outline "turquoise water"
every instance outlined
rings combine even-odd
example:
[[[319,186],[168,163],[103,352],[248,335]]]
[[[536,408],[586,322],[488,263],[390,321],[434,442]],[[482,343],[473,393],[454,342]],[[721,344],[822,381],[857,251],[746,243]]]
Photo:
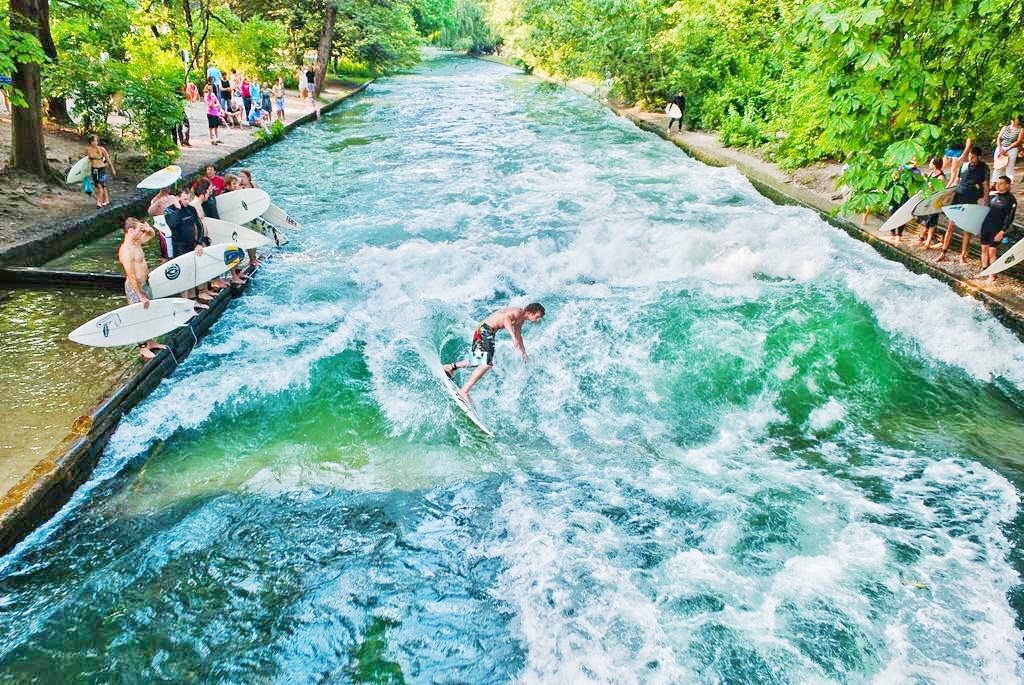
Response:
[[[771,205],[734,171],[703,166],[582,97],[489,63],[437,56],[411,73],[377,83],[363,96],[246,162],[258,182],[305,224],[186,362],[121,424],[91,481],[57,519],[0,562],[0,672],[5,680],[323,682],[1018,682],[1024,677],[1020,661],[1018,492],[1024,443],[1024,346],[972,300],[886,260],[804,210]],[[547,320],[526,329],[527,366],[501,337],[494,371],[473,394],[496,439],[486,440],[452,407],[429,367],[462,352],[475,321],[497,307],[535,300],[547,305]]]

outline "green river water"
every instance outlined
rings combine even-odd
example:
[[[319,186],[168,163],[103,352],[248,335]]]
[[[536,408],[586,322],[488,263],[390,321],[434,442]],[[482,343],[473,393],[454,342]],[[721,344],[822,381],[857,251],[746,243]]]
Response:
[[[437,55],[410,73],[376,83],[362,96],[245,162],[260,185],[304,224],[187,360],[121,423],[91,480],[59,515],[0,562],[0,681],[546,683],[1021,682],[1019,489],[1024,448],[1024,345],[973,301],[887,260],[805,210],[772,205],[733,170],[708,168],[581,96],[490,63]],[[496,438],[484,439],[445,397],[432,366],[463,352],[475,322],[495,308],[536,300],[546,305],[548,317],[525,331],[529,365],[499,336],[495,369],[473,394]]]

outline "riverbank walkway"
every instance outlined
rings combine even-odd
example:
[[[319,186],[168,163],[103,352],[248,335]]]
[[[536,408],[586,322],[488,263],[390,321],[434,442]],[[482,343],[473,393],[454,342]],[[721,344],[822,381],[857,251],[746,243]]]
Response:
[[[66,223],[73,221],[89,221],[115,214],[126,202],[139,194],[134,185],[149,173],[139,168],[137,163],[125,165],[123,158],[136,162],[140,159],[138,153],[113,147],[112,152],[119,174],[111,183],[112,205],[98,210],[92,197],[81,192],[79,186],[57,186],[21,179],[0,191],[0,264],[5,263],[5,256],[22,247],[55,238],[66,230]],[[174,163],[182,167],[184,177],[197,172],[208,164],[213,164],[221,172],[221,162],[254,142],[257,128],[220,128],[221,144],[216,146],[210,144],[203,102],[187,103],[186,110],[190,124],[190,147],[181,147],[180,156]],[[86,143],[84,139],[64,134],[47,133],[48,157],[52,166],[63,175],[72,164],[83,156]],[[324,86],[319,98],[320,108],[325,107],[357,90],[363,82],[331,81]],[[296,91],[286,91],[285,125],[290,126],[312,112]],[[10,145],[10,114],[0,116],[0,146]],[[118,123],[112,116],[111,123],[116,127]]]

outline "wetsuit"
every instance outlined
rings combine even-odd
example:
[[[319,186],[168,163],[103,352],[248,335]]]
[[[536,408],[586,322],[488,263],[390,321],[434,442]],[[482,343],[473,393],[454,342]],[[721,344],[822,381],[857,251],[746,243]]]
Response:
[[[471,361],[473,366],[478,366],[482,364],[489,366],[493,365],[494,353],[495,349],[494,342],[495,331],[486,323],[481,323],[476,330],[472,339],[471,356]]]
[[[966,164],[961,171],[952,204],[975,204],[982,194],[982,187],[984,182],[988,181],[989,173],[987,165],[979,161],[977,165]]]
[[[201,240],[202,230],[198,213],[190,204],[183,207],[169,207],[164,214],[166,222],[172,233],[172,239],[173,255],[179,256],[194,250]]]
[[[1010,193],[998,193],[990,197],[989,206],[990,210],[983,221],[980,232],[980,241],[983,246],[996,246],[995,237],[998,233],[1009,230],[1014,220],[1017,204],[1015,197]]]

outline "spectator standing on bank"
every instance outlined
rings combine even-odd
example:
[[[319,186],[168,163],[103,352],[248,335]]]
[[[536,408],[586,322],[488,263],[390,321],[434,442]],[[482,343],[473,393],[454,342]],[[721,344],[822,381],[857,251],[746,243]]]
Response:
[[[274,105],[274,112],[277,119],[283,123],[285,122],[285,90],[283,81],[283,77],[278,77],[273,89]]]
[[[318,120],[320,115],[319,109],[316,98],[316,78],[317,70],[319,66],[319,61],[308,67],[305,72],[307,99],[307,104]]]
[[[1024,128],[1021,124],[1021,118],[1015,114],[1007,124],[1001,128],[996,138],[996,145],[993,156],[992,183],[996,182],[1000,176],[1004,175],[1013,180],[1016,162],[1021,144],[1024,139]],[[1000,163],[1005,156],[1006,164]]]
[[[221,77],[220,86],[220,101],[222,110],[227,111],[230,109],[230,104],[233,94],[232,86],[227,75]]]
[[[989,184],[989,171],[987,166],[980,158],[980,151],[972,145],[967,152],[967,163],[954,169],[952,181],[956,189],[953,197],[952,204],[986,204],[988,200]],[[935,261],[939,262],[943,261],[950,246],[955,230],[955,223],[950,221],[945,234],[940,254]],[[961,262],[966,264],[970,238],[970,233],[963,232],[961,255]]]
[[[220,71],[216,66],[211,64],[208,68],[206,73],[208,81],[212,86],[214,94],[220,100],[220,86],[222,75]]]
[[[244,110],[246,118],[248,118],[252,104],[252,99],[251,86],[247,78],[243,75],[240,82],[239,89],[241,96]]]
[[[932,242],[940,214],[936,213],[923,218],[921,222],[923,229],[919,242],[925,250],[931,249]],[[941,179],[944,186],[947,177],[943,170],[943,159],[940,157],[932,157],[929,161],[928,169],[925,173],[925,177],[930,180]]]
[[[981,266],[983,270],[996,261],[998,257],[997,247],[1001,242],[1012,225],[1017,207],[1016,200],[1011,192],[1012,179],[1005,174],[997,178],[995,182],[996,193],[989,197],[989,211],[982,224],[979,235],[981,246]],[[995,275],[987,277],[989,282],[995,282]]]
[[[677,124],[677,128],[681,133],[686,107],[686,101],[684,92],[680,90],[668,100],[669,107],[667,108],[670,113],[670,118],[667,130],[671,131],[672,124],[675,122]],[[673,116],[676,112],[672,110],[672,104],[678,109],[678,117]]]
[[[93,184],[97,209],[110,204],[110,195],[107,187],[111,176],[116,176],[116,171],[107,149],[100,145],[98,136],[93,135],[86,149],[86,156],[90,159],[91,179]]]
[[[268,115],[268,119],[272,114],[271,93],[269,84],[262,83],[260,89],[260,102],[262,110]]]
[[[219,99],[213,90],[213,86],[208,84],[204,90],[204,102],[205,104],[211,145],[220,145],[219,130],[221,124],[221,109]]]
[[[182,118],[180,122],[172,128],[172,136],[176,145],[184,147],[191,147],[190,142],[190,124],[187,112],[187,102],[182,102],[183,108]],[[178,96],[187,101],[184,87],[178,87]]]

